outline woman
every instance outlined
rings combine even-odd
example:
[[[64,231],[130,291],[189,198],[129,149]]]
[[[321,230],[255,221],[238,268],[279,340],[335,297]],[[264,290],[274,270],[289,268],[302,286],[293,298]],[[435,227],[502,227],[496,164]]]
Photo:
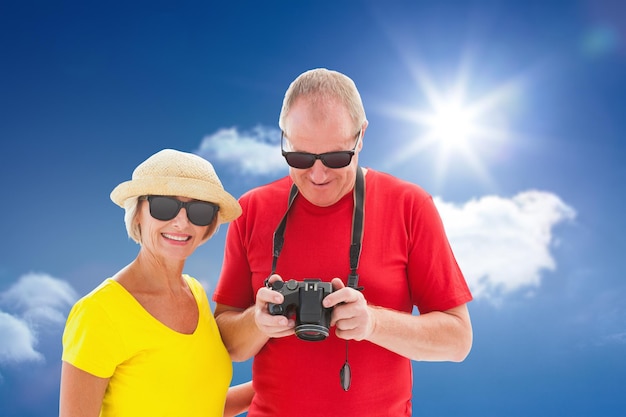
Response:
[[[234,415],[246,411],[253,394],[250,382],[229,389],[232,373],[231,359],[223,344],[205,293],[198,281],[183,273],[185,260],[215,233],[220,224],[235,220],[242,212],[235,198],[225,191],[211,164],[199,156],[170,149],[165,149],[151,156],[134,170],[131,181],[122,182],[111,192],[111,199],[125,210],[125,221],[128,235],[141,246],[136,259],[77,302],[70,312],[63,337],[63,357],[60,397],[60,417],[83,416],[213,416]]]

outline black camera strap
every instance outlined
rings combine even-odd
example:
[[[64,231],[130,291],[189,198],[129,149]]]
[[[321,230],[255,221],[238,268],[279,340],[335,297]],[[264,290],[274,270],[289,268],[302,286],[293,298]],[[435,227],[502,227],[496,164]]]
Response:
[[[361,291],[364,287],[358,287],[358,275],[357,271],[362,247],[365,193],[365,179],[361,167],[357,167],[355,186],[353,191],[354,203],[352,226],[351,246],[349,251],[351,272],[348,277],[348,286]],[[270,276],[275,273],[278,259],[282,250],[284,243],[284,234],[286,226],[288,214],[298,193],[297,185],[292,184],[289,196],[287,209],[273,236],[273,253],[272,268]]]
[[[362,246],[365,200],[365,179],[361,167],[357,167],[357,172],[354,190],[354,204],[352,226],[352,240],[350,248],[350,264],[351,272],[348,278],[348,286],[360,291],[364,288],[358,286],[358,276],[357,272]]]

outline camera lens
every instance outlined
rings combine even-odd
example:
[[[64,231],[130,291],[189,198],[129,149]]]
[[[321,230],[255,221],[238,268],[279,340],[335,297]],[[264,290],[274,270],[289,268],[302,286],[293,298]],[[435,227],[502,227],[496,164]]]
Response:
[[[295,332],[298,337],[303,340],[310,341],[321,341],[325,339],[329,334],[328,328],[320,325],[310,324],[304,324],[296,327]]]

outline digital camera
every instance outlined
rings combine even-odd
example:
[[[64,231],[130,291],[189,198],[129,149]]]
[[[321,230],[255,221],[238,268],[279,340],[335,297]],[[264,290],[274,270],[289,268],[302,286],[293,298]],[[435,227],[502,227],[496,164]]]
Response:
[[[334,290],[330,282],[323,282],[319,279],[306,279],[299,281],[292,279],[286,282],[280,281],[276,281],[271,284],[272,289],[281,293],[284,297],[283,303],[279,304],[269,303],[269,313],[272,315],[282,315],[288,317],[295,312],[296,320],[295,334],[301,339],[308,341],[320,341],[325,339],[329,335],[329,331],[332,308],[324,308],[321,301]]]

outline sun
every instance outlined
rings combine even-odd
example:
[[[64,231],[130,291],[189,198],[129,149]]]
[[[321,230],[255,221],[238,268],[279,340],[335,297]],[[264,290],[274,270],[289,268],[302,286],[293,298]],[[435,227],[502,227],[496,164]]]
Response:
[[[483,159],[484,155],[492,153],[494,146],[499,146],[513,136],[508,127],[512,105],[519,97],[521,89],[521,80],[512,80],[496,86],[480,96],[470,99],[467,94],[470,81],[467,71],[460,70],[457,80],[451,85],[444,88],[439,88],[422,68],[414,71],[418,95],[425,97],[426,108],[397,108],[387,109],[393,117],[399,118],[416,125],[418,135],[412,138],[390,158],[390,164],[394,166],[413,160],[417,154],[428,151],[434,151],[436,156],[434,164],[438,181],[444,182],[446,173],[452,164],[456,167],[468,165],[473,173],[488,183],[492,182]]]
[[[449,152],[466,148],[472,132],[475,130],[471,114],[464,108],[462,103],[450,101],[446,103],[434,112],[430,125],[434,139],[440,142],[440,146]]]

